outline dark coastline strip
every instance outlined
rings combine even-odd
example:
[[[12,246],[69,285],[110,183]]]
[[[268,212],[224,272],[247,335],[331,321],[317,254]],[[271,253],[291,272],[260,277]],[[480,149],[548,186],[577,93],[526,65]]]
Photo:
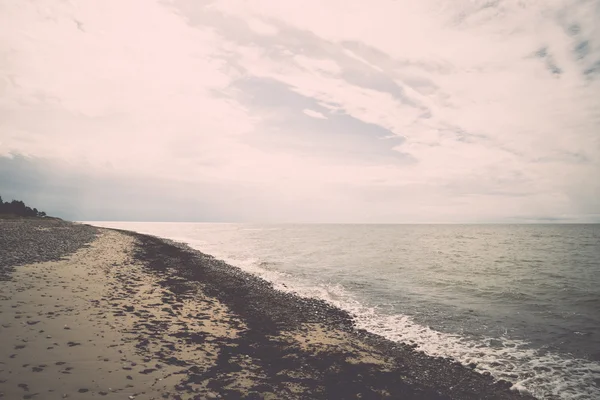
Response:
[[[199,282],[205,295],[215,298],[229,308],[247,327],[240,336],[221,347],[217,361],[209,370],[198,375],[193,367],[188,369],[187,383],[208,382],[208,387],[220,393],[226,398],[241,398],[241,394],[233,389],[226,389],[228,375],[238,372],[242,367],[231,360],[246,356],[256,361],[266,376],[250,390],[257,399],[265,392],[278,394],[286,398],[286,385],[297,383],[305,389],[301,398],[314,399],[377,398],[428,399],[516,399],[533,398],[509,389],[511,384],[505,381],[494,382],[493,378],[480,374],[465,366],[447,359],[430,357],[403,344],[395,343],[365,331],[354,329],[351,315],[320,300],[303,298],[275,290],[268,282],[182,244],[135,232],[121,231],[136,238],[135,258],[146,266],[147,272],[161,277],[161,283],[174,293],[179,302],[193,297],[197,287],[189,282]],[[381,369],[374,364],[348,362],[347,357],[337,352],[313,352],[287,345],[285,341],[277,339],[284,333],[303,328],[307,324],[320,324],[331,330],[343,331],[356,340],[368,344],[377,350],[377,356],[391,362],[392,368]],[[184,335],[180,338],[191,343],[202,339]]]

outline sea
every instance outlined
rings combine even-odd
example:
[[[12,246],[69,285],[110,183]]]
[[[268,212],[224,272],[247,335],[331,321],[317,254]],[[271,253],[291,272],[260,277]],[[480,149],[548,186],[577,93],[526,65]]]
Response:
[[[485,225],[301,224],[267,225],[261,224],[114,222],[89,222],[97,226],[131,230],[183,242],[194,248],[268,280],[278,289],[324,300],[351,313],[357,326],[394,341],[411,343],[427,354],[452,358],[465,364],[476,363],[476,370],[490,372],[494,377],[512,382],[514,389],[529,392],[541,399],[600,399],[600,224]]]

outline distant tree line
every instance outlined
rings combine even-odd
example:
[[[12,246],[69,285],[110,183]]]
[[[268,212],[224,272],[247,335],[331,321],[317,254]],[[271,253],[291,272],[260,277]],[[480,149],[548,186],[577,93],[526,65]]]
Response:
[[[4,202],[0,196],[0,214],[8,214],[25,217],[46,217],[46,213],[42,211],[39,211],[35,208],[31,208],[25,205],[23,201],[14,200],[10,202]]]

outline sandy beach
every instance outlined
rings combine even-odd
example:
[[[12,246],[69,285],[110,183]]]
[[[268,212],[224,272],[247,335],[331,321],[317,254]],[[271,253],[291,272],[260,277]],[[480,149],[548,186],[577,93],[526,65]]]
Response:
[[[394,343],[364,331],[356,331],[348,314],[317,300],[305,299],[274,290],[269,283],[183,245],[149,236],[57,221],[31,220],[0,221],[0,399],[81,399],[96,398],[119,399],[369,399],[513,399],[532,398],[510,389],[511,384],[482,375],[451,360],[429,357],[405,345]]]

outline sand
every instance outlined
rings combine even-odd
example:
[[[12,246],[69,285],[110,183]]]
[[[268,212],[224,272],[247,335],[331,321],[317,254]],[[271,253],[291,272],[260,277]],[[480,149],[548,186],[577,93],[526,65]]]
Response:
[[[355,329],[349,315],[320,301],[300,298],[274,290],[267,282],[182,245],[144,235],[75,225],[45,225],[41,222],[24,222],[17,229],[0,221],[0,245],[6,248],[8,239],[18,231],[21,239],[8,252],[17,263],[0,260],[5,279],[0,284],[0,399],[79,399],[96,398],[119,399],[203,399],[207,398],[304,399],[320,398],[493,399],[531,398],[509,389],[508,382],[497,382],[450,360],[429,357],[410,348]],[[55,246],[42,246],[32,252],[33,244],[58,238],[71,244],[57,250]]]

